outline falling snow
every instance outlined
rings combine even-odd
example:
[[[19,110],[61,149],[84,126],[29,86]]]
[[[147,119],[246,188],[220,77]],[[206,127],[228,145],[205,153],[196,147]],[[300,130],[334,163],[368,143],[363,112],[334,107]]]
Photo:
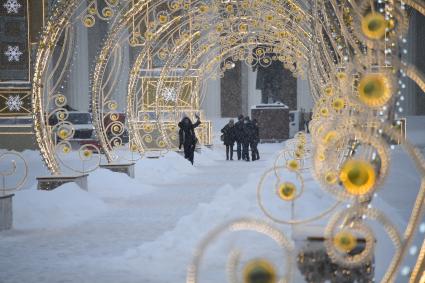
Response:
[[[19,50],[19,46],[8,46],[7,52],[6,50],[4,53],[8,58],[8,61],[11,62],[16,61],[14,62],[18,62],[20,61],[20,57],[23,53]]]
[[[7,13],[10,14],[15,13],[13,14],[17,14],[19,12],[19,8],[23,7],[22,6],[17,0],[7,0],[7,2],[2,6],[7,9]]]
[[[19,111],[21,108],[23,103],[19,95],[11,95],[13,96],[9,96],[6,102],[7,109],[11,112],[14,111]]]

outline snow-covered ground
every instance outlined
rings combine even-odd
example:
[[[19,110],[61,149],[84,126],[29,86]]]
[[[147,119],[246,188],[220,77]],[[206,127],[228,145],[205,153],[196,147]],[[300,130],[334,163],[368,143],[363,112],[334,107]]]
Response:
[[[224,161],[224,149],[215,136],[216,145],[211,149],[204,148],[200,154],[196,154],[194,168],[177,153],[171,152],[159,159],[143,159],[136,164],[136,179],[129,179],[126,175],[99,169],[89,176],[89,192],[83,191],[73,184],[67,184],[51,192],[36,191],[33,176],[46,174],[37,152],[27,152],[23,153],[30,164],[30,180],[26,189],[16,193],[14,200],[14,230],[0,233],[0,283],[23,282],[133,282],[156,283],[185,282],[186,270],[196,246],[216,226],[241,217],[250,217],[268,221],[259,208],[256,199],[257,184],[263,173],[272,166],[277,152],[283,148],[283,144],[268,144],[260,145],[261,160],[256,162]],[[373,205],[386,213],[400,230],[404,228],[419,186],[419,179],[412,163],[399,147],[392,154],[393,161],[389,180],[379,193]],[[303,197],[295,204],[293,217],[307,217],[332,205],[333,200],[321,190],[309,174],[304,174],[306,191]],[[203,269],[203,282],[225,282],[225,260],[222,256],[227,254],[229,247],[223,246],[214,250]],[[379,236],[376,258],[377,278],[380,278],[391,258],[391,246],[389,240]],[[260,253],[270,254],[269,243],[263,243],[261,239],[254,239],[248,244],[242,240],[228,239]],[[413,121],[409,130],[418,146],[425,146],[425,138],[422,120]],[[291,208],[273,203],[271,194],[266,200],[282,218],[291,218]],[[298,240],[304,229],[272,224],[280,229],[289,237]],[[325,219],[308,226],[322,227],[327,223]],[[302,282],[298,273],[294,282]],[[384,233],[377,226],[376,233]]]

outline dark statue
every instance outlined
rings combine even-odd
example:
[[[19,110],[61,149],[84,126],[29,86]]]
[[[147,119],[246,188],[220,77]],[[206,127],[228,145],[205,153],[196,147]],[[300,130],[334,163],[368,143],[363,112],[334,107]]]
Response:
[[[257,75],[256,85],[256,89],[261,90],[262,99],[260,103],[265,104],[280,102],[284,102],[282,100],[283,79],[285,76],[283,63],[279,61],[272,61],[271,65],[267,67],[264,67],[258,64],[259,65],[254,66],[254,71],[258,70]]]

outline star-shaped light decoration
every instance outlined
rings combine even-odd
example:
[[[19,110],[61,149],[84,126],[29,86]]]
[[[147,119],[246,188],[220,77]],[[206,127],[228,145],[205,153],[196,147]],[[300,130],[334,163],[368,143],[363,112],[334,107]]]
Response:
[[[7,11],[8,14],[17,14],[22,6],[17,0],[7,0],[3,5],[3,6]]]
[[[9,63],[10,62],[14,62],[12,61],[18,62],[20,61],[20,57],[23,53],[19,50],[19,46],[8,46],[8,48],[4,53],[6,57],[7,55]]]
[[[161,95],[166,102],[175,102],[177,99],[177,93],[175,89],[176,88],[164,88],[162,92],[161,91]]]
[[[17,111],[16,112],[20,111],[21,108],[23,104],[23,102],[20,97],[19,95],[12,95],[7,98],[6,103],[7,109],[11,112]]]

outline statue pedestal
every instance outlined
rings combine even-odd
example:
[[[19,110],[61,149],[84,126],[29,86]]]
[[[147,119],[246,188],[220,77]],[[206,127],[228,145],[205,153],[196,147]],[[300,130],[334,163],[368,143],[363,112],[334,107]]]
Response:
[[[260,131],[260,138],[261,142],[281,142],[289,139],[289,109],[286,105],[282,104],[263,104],[255,106],[251,109],[251,115],[252,119],[257,119]]]
[[[37,188],[38,190],[42,190],[51,191],[64,184],[72,182],[76,183],[80,188],[86,191],[88,191],[88,179],[87,181],[88,174],[83,174],[85,175],[69,176],[55,176],[37,177],[38,184]]]
[[[371,259],[367,260],[359,266],[347,267],[332,261],[328,254],[324,243],[326,239],[323,236],[324,227],[314,226],[307,226],[305,230],[295,228],[292,237],[296,244],[296,248],[298,252],[297,259],[297,263],[298,269],[306,282],[339,282],[343,283],[354,282],[373,282],[374,275],[374,256],[372,255]],[[364,250],[366,243],[365,238],[357,238],[357,246],[349,253],[353,256],[359,254]]]
[[[135,177],[135,173],[134,166],[135,168],[135,163],[132,163],[128,164],[106,164],[100,165],[100,168],[106,169],[112,171],[112,172],[123,173],[134,179]]]
[[[11,195],[0,196],[0,231],[6,230],[10,230],[12,228],[13,224],[13,204],[12,206],[13,198],[14,194],[9,194]]]

